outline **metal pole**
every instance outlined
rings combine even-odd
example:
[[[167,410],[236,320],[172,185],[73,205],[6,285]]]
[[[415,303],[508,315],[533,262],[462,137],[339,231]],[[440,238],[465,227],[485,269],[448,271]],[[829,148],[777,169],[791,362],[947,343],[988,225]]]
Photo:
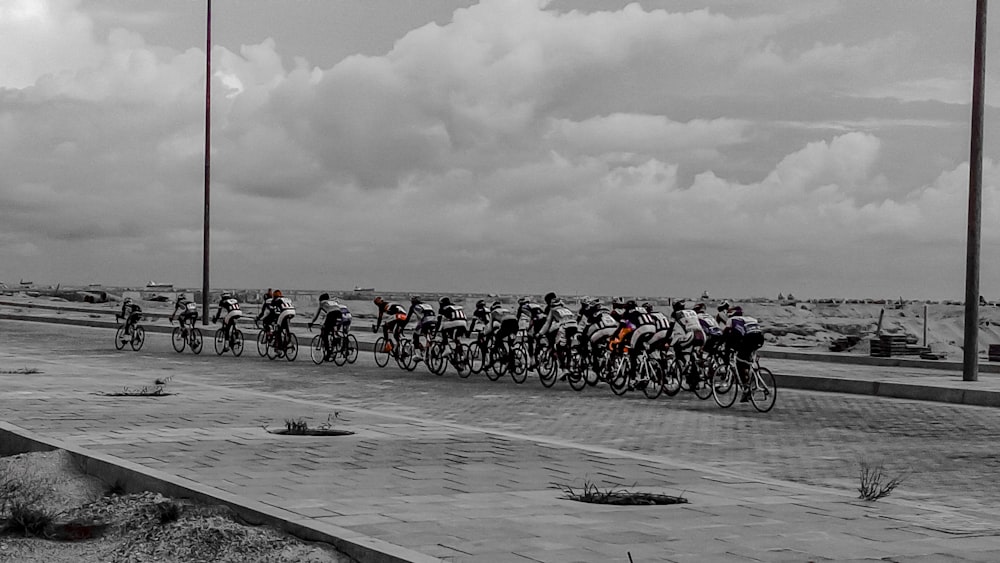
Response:
[[[969,192],[967,247],[967,258],[963,360],[963,381],[976,381],[978,377],[978,339],[981,225],[983,130],[987,9],[987,0],[977,0],[977,7],[973,82]]]
[[[211,33],[211,0],[207,0],[207,29],[206,52],[206,83],[205,106],[205,141],[204,156],[205,160],[204,175],[204,212],[203,245],[202,317],[203,325],[208,325],[210,277],[209,273],[210,239],[210,151],[211,144],[210,135],[211,63],[211,50],[212,46]]]

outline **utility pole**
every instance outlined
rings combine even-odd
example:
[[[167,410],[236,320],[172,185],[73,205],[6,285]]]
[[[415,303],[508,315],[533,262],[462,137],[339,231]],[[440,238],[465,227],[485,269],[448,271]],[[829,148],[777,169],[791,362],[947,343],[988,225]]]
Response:
[[[983,132],[987,10],[987,0],[977,0],[971,129],[971,138],[967,243],[965,313],[963,356],[963,381],[978,381],[978,331],[979,317],[981,229]]]
[[[211,0],[207,0],[207,29],[206,52],[206,83],[205,106],[204,190],[203,258],[202,303],[202,315],[203,327],[208,325],[210,277],[209,273],[210,239],[210,152],[211,145],[210,136],[211,58],[212,41],[211,36]]]

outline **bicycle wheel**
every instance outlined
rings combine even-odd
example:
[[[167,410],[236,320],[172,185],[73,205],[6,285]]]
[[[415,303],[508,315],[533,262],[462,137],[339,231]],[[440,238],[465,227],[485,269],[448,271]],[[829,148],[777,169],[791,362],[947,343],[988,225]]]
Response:
[[[570,350],[568,360],[569,368],[569,372],[567,376],[567,381],[572,389],[579,392],[587,386],[586,372],[588,368],[584,363],[581,355],[578,349],[574,347]]]
[[[190,331],[190,340],[191,338],[190,346],[191,350],[196,354],[200,354],[202,350],[203,346],[203,340],[202,335],[200,329],[196,328],[192,328]]]
[[[323,341],[320,335],[316,335],[311,339],[310,346],[310,357],[314,364],[319,365],[325,361],[326,357],[326,351],[323,345]]]
[[[225,352],[226,342],[225,333],[224,329],[219,329],[215,332],[214,343],[214,347],[217,355],[221,355]]]
[[[699,399],[706,400],[712,396],[712,390],[709,378],[707,378],[703,370],[698,366],[697,361],[692,359],[689,365],[689,369],[694,371],[697,376],[697,384],[693,390],[692,390]]]
[[[486,376],[492,381],[496,381],[501,377],[507,373],[508,369],[507,359],[508,349],[504,342],[501,342],[490,348],[488,354],[489,360],[485,368]]]
[[[439,342],[434,342],[426,352],[426,360],[427,366],[430,372],[437,375],[443,375],[446,369],[446,362],[443,356],[444,349],[443,344]]]
[[[349,358],[349,339],[346,337],[336,337],[335,344],[333,341],[328,345],[330,349],[329,358],[338,366],[342,366],[346,364]]]
[[[710,381],[714,400],[722,408],[729,408],[734,404],[737,396],[740,393],[741,389],[736,376],[735,370],[731,364],[725,364],[717,368],[713,373]]]
[[[645,358],[640,368],[640,373],[644,373],[648,379],[647,383],[642,390],[645,396],[649,399],[656,399],[663,393],[663,373],[660,364],[656,361]]]
[[[373,352],[375,363],[380,367],[384,367],[388,364],[391,354],[391,348],[387,348],[387,342],[385,337],[379,336],[374,345]]]
[[[471,373],[469,362],[469,348],[460,342],[456,342],[453,352],[452,364],[460,378],[467,378]]]
[[[768,368],[761,368],[753,370],[749,384],[750,400],[754,407],[760,412],[765,413],[771,410],[775,404],[777,389],[775,380],[773,375]]]
[[[345,357],[348,363],[353,364],[357,361],[359,349],[358,340],[353,334],[349,334],[345,342],[347,347],[345,354]]]
[[[297,358],[298,348],[298,343],[297,336],[293,333],[289,333],[288,336],[289,340],[285,350],[285,357],[289,362],[293,361]]]
[[[268,349],[269,347],[266,334],[263,330],[260,330],[257,337],[257,349],[259,356],[263,357],[267,356]]]
[[[529,361],[527,351],[523,344],[518,343],[514,345],[512,352],[513,356],[513,365],[510,371],[512,379],[516,383],[521,384],[526,381]]]
[[[139,351],[142,347],[144,343],[145,339],[145,332],[144,328],[140,326],[135,326],[133,332],[130,342],[131,348],[135,351]]]
[[[627,356],[623,355],[616,355],[610,362],[611,375],[609,378],[609,385],[614,394],[620,396],[624,395],[628,390],[631,378],[629,376],[629,360]]]
[[[485,363],[486,351],[483,344],[479,342],[474,342],[469,345],[469,357],[470,371],[474,374],[481,373],[485,367]]]
[[[396,357],[397,365],[401,368],[407,371],[414,371],[418,362],[414,351],[414,347],[411,340],[402,340],[399,345]]]
[[[536,351],[536,364],[540,382],[543,386],[548,388],[552,387],[557,379],[558,367],[556,357],[546,340],[542,340],[538,345]]]
[[[668,360],[667,364],[663,370],[663,392],[668,396],[674,397],[681,391],[681,379],[680,368],[677,359]]]
[[[128,340],[125,335],[125,325],[122,325],[117,328],[115,336],[115,348],[118,350],[122,350]]]
[[[180,327],[175,327],[172,331],[171,335],[171,339],[174,350],[178,353],[183,352],[186,345],[186,340],[182,334],[182,331]]]
[[[239,357],[243,351],[245,342],[243,332],[239,329],[233,326],[231,336],[232,340],[231,345],[231,350],[234,356],[235,357]]]

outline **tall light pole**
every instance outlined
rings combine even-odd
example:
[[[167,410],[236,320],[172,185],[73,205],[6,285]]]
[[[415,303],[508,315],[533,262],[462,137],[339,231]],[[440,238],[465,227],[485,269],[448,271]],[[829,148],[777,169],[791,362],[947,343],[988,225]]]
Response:
[[[982,173],[984,103],[987,9],[987,0],[977,0],[971,129],[968,221],[967,242],[965,314],[963,354],[963,381],[974,381],[978,380],[978,333],[980,284],[981,209],[982,197],[981,193]]]
[[[211,32],[211,0],[207,0],[207,29],[206,52],[206,83],[205,106],[204,189],[203,258],[202,303],[202,316],[203,326],[208,324],[210,278],[209,274],[210,238],[210,140],[211,61],[211,51],[212,47]]]

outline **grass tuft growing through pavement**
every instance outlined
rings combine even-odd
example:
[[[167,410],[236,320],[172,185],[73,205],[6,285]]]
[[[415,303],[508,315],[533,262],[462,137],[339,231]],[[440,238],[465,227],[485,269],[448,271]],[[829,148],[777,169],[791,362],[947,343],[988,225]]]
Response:
[[[643,506],[681,504],[685,504],[689,501],[682,496],[675,496],[655,493],[635,492],[616,485],[603,489],[593,482],[586,481],[579,487],[557,483],[551,483],[554,487],[560,489],[564,494],[563,498],[576,501],[597,504]]]
[[[878,500],[887,496],[901,484],[906,478],[908,474],[901,474],[890,476],[882,459],[873,459],[862,457],[859,461],[859,498],[870,501]]]

